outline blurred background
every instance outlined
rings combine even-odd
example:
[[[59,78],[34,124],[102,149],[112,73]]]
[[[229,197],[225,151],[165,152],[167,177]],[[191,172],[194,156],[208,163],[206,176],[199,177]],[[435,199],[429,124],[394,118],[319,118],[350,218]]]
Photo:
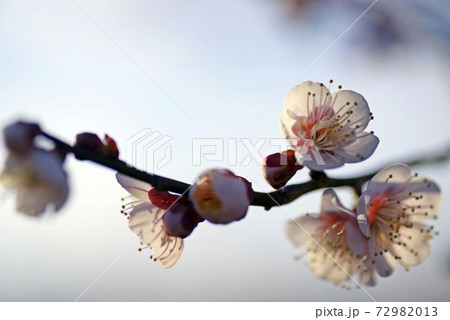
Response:
[[[325,82],[334,78],[333,92],[339,84],[364,95],[376,117],[369,126],[381,140],[379,147],[369,160],[330,171],[334,177],[357,175],[400,160],[407,160],[447,148],[450,140],[449,119],[450,2],[446,0],[418,1],[379,1],[330,48],[331,44],[374,2],[362,0],[322,1],[302,0],[197,1],[191,0],[145,1],[96,0],[58,1],[1,1],[0,6],[0,127],[18,119],[38,121],[44,129],[69,142],[81,131],[107,133],[116,139],[123,159],[145,168],[155,168],[155,173],[191,183],[202,170],[213,167],[226,167],[253,182],[255,191],[272,191],[262,178],[258,159],[244,161],[249,153],[242,140],[256,142],[262,138],[280,138],[278,120],[286,92],[294,85],[306,80]],[[127,228],[127,220],[120,214],[121,197],[127,194],[116,182],[113,171],[69,157],[65,164],[70,177],[71,195],[62,212],[35,220],[15,212],[13,196],[0,189],[0,301],[74,301],[120,256],[124,254],[97,283],[81,297],[80,301],[372,301],[363,290],[345,290],[317,278],[310,272],[305,259],[297,261],[293,258],[302,251],[290,244],[284,233],[285,223],[292,217],[319,210],[321,191],[315,192],[289,205],[267,211],[252,206],[244,220],[222,227],[203,222],[185,242],[185,249],[178,263],[170,269],[162,269],[148,258],[149,251],[138,252],[135,235]],[[448,163],[414,168],[421,174],[436,180],[443,190],[443,202],[438,221],[432,221],[440,235],[433,240],[431,256],[408,272],[398,267],[390,278],[381,279],[376,287],[365,289],[378,301],[449,301],[450,295],[450,205],[450,168]],[[136,156],[129,156],[130,143],[141,130],[152,130],[170,137],[170,161],[159,170],[150,162],[154,160],[136,149]],[[200,165],[193,165],[193,138],[220,138],[224,144],[222,160],[202,160]],[[261,157],[280,149],[265,142],[260,151]],[[338,189],[345,203],[352,206],[349,190]],[[306,181],[307,170],[297,175],[291,182]],[[6,151],[3,146],[0,150],[0,161],[4,161]]]

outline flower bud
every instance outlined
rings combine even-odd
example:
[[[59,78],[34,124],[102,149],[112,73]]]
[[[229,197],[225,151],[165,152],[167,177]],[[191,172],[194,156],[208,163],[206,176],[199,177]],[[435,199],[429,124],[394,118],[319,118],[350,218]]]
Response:
[[[288,150],[281,153],[275,153],[270,155],[265,158],[262,167],[262,171],[264,178],[273,188],[278,189],[283,187],[295,174],[299,170],[303,168],[303,166],[297,164],[296,154],[294,150]]]
[[[178,195],[170,194],[169,192],[165,191],[159,191],[155,188],[151,188],[148,192],[148,197],[152,204],[157,207],[166,210],[170,208],[179,197]]]
[[[5,143],[9,150],[20,153],[24,153],[29,151],[33,146],[33,141],[36,136],[41,132],[39,125],[32,123],[27,123],[19,121],[9,126],[4,129],[4,139]]]
[[[111,137],[106,134],[104,143],[96,134],[92,133],[84,132],[86,133],[81,133],[76,136],[76,141],[74,147],[88,151],[95,154],[100,155],[107,158],[116,159],[118,158],[119,152],[117,146],[115,142]],[[80,160],[84,160],[85,158],[81,156],[76,156],[76,158]]]
[[[170,236],[185,238],[190,235],[195,228],[198,224],[201,219],[196,212],[192,205],[187,203],[181,203],[177,202],[172,205],[168,209],[164,214],[163,219],[164,224],[166,233]]]
[[[248,207],[251,202],[250,184],[241,178],[234,175],[231,171],[223,169],[214,169],[203,172],[199,177],[190,190],[189,194],[189,198],[198,214],[205,219],[213,223],[220,224],[225,224],[242,219],[246,214]]]

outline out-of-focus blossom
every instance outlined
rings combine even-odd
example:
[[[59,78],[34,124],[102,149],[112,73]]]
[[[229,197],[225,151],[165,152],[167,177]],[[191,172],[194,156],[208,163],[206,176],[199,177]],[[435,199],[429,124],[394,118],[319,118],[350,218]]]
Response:
[[[358,243],[367,241],[360,231],[358,225],[355,213],[343,207],[334,191],[329,189],[323,193],[320,214],[307,214],[287,223],[286,228],[286,232],[288,237],[295,246],[302,246],[307,249],[308,263],[314,274],[318,277],[346,287],[350,277],[358,273],[360,276],[360,281],[367,285],[374,285],[373,274],[369,272],[364,264],[364,257],[359,257],[350,249]]]
[[[357,217],[361,231],[369,239],[352,248],[357,255],[368,254],[368,260],[381,276],[390,276],[397,261],[407,270],[411,266],[419,264],[430,254],[430,240],[433,236],[433,227],[426,224],[426,220],[436,218],[441,202],[441,195],[439,187],[432,181],[416,174],[411,175],[411,170],[407,165],[397,164],[385,168],[372,178],[357,205]]]
[[[262,165],[262,169],[263,175],[265,179],[273,188],[278,189],[286,185],[287,182],[295,175],[297,171],[304,167],[301,165],[297,164],[296,154],[294,150],[288,150],[280,153],[275,153],[270,155],[265,158]]]
[[[174,205],[173,202],[167,207],[163,209],[153,204],[149,199],[149,194],[156,199],[154,191],[150,192],[154,188],[149,184],[129,177],[117,172],[116,178],[120,185],[132,195],[126,199],[128,202],[122,206],[122,212],[129,217],[129,227],[139,238],[140,242],[144,247],[139,250],[150,248],[155,253],[149,256],[162,267],[168,268],[174,265],[178,260],[181,255],[183,248],[183,238],[178,236],[173,236],[167,229],[163,217],[170,206]],[[173,224],[169,228],[174,229]],[[171,197],[162,196],[167,199]]]
[[[363,96],[351,90],[339,90],[331,95],[329,90],[322,83],[307,81],[295,87],[288,93],[280,118],[280,126],[282,134],[289,142],[296,141],[297,158],[306,166],[312,170],[318,171],[339,167],[346,163],[360,162],[371,156],[378,144],[379,140],[372,132],[363,132],[373,117]]]
[[[3,133],[4,135],[4,140],[5,144],[10,151],[20,153],[25,153],[32,149],[34,145],[34,139],[41,131],[39,125],[32,123],[27,123],[19,121],[5,128]]]
[[[76,136],[76,141],[74,147],[108,158],[114,159],[118,159],[119,151],[115,142],[109,135],[105,135],[105,143],[95,134],[86,132],[85,133],[81,133]],[[80,160],[84,160],[85,158],[76,154],[76,158]]]
[[[189,194],[189,198],[193,204],[196,211],[201,217],[215,224],[226,224],[244,218],[252,199],[252,190],[249,182],[242,178],[234,175],[231,171],[223,169],[212,169],[202,173],[190,189]]]
[[[37,216],[45,212],[48,207],[52,207],[56,211],[62,207],[68,196],[68,188],[67,175],[63,168],[63,161],[58,153],[54,151],[48,151],[32,147],[26,152],[17,152],[11,151],[7,157],[4,168],[0,175],[0,182],[8,189],[16,192],[16,207],[17,211],[33,216]]]

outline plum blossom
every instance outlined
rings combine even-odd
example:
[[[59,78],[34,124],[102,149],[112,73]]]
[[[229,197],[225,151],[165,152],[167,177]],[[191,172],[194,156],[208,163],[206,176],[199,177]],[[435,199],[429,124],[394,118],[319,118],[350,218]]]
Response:
[[[290,90],[286,98],[280,118],[280,127],[283,137],[291,143],[295,141],[298,157],[302,164],[315,171],[340,167],[346,163],[360,162],[371,156],[378,144],[379,140],[372,132],[363,132],[373,117],[363,96],[351,90],[339,90],[331,95],[329,89],[321,83],[306,81]]]
[[[307,251],[308,264],[313,273],[318,277],[346,287],[351,276],[358,273],[360,277],[360,281],[367,285],[373,285],[374,281],[372,277],[372,273],[367,272],[367,268],[364,264],[364,258],[356,255],[352,250],[352,244],[367,241],[359,229],[355,213],[345,208],[339,200],[336,194],[331,188],[323,193],[320,214],[307,214],[287,223],[286,228],[286,233],[291,242],[296,246],[301,246],[306,247]]]
[[[122,206],[122,212],[129,218],[129,227],[139,238],[140,242],[144,247],[138,250],[149,248],[155,253],[150,255],[150,259],[156,261],[161,267],[168,268],[174,265],[180,257],[184,246],[182,237],[172,235],[167,229],[164,219],[167,210],[173,206],[178,197],[170,194],[156,191],[150,184],[134,179],[122,174],[117,173],[116,178],[120,185],[132,195],[127,198],[127,203]],[[175,228],[173,222],[169,229]]]
[[[34,146],[34,139],[41,131],[37,124],[21,122],[17,122],[4,129],[4,140],[9,152],[5,162],[4,168],[0,174],[0,181],[6,189],[16,192],[16,210],[30,216],[38,216],[45,212],[48,207],[50,207],[57,211],[63,206],[68,196],[68,189],[67,175],[63,168],[64,157],[55,150],[44,150]]]
[[[195,209],[201,217],[215,224],[225,224],[239,220],[245,217],[248,208],[251,202],[253,192],[251,188],[250,183],[246,180],[233,174],[231,171],[223,169],[213,169],[202,172],[189,191],[189,198],[193,204]]]
[[[436,218],[441,202],[441,195],[439,187],[432,181],[427,178],[416,175],[411,175],[411,169],[405,164],[395,164],[382,170],[372,178],[359,200],[357,206],[357,218],[362,233],[367,237],[368,241],[359,243],[351,249],[358,255],[366,254],[370,263],[380,276],[389,276],[397,262],[407,270],[411,266],[416,265],[423,261],[430,253],[430,241],[433,237],[433,227],[426,224],[427,220]]]
[[[69,187],[68,189],[67,175],[62,167],[63,161],[58,153],[53,151],[49,151],[36,148],[30,148],[32,149],[25,153],[10,152],[7,157],[4,168],[0,175],[0,180],[6,189],[11,190],[16,192],[16,210],[31,216],[38,216],[45,212],[48,207],[52,207],[57,212],[64,204],[68,196]]]
[[[268,156],[264,159],[262,166],[262,171],[264,179],[274,188],[277,189],[281,188],[295,175],[297,171],[303,168],[303,166],[298,164],[297,163],[296,155],[294,150],[289,150],[279,153],[275,153]]]

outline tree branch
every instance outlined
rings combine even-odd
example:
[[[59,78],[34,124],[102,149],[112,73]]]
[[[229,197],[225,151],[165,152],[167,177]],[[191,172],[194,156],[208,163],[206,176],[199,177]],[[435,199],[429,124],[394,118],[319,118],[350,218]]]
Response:
[[[380,169],[358,177],[350,178],[337,179],[329,177],[323,172],[319,172],[311,171],[311,180],[304,183],[289,185],[283,188],[269,193],[259,192],[254,192],[254,197],[251,205],[264,207],[267,210],[275,206],[283,205],[291,202],[308,193],[318,189],[347,186],[353,188],[357,194],[361,193],[362,185],[369,180],[384,167]],[[186,183],[142,171],[129,165],[125,162],[117,159],[106,158],[83,149],[74,147],[43,131],[41,134],[55,143],[57,147],[66,152],[115,170],[121,173],[131,177],[150,184],[159,190],[173,192],[179,194],[183,194],[189,189],[191,185]],[[427,157],[418,158],[412,161],[401,161],[410,166],[416,166],[428,164],[444,163],[450,159],[450,146],[443,151],[432,154],[428,153]]]

